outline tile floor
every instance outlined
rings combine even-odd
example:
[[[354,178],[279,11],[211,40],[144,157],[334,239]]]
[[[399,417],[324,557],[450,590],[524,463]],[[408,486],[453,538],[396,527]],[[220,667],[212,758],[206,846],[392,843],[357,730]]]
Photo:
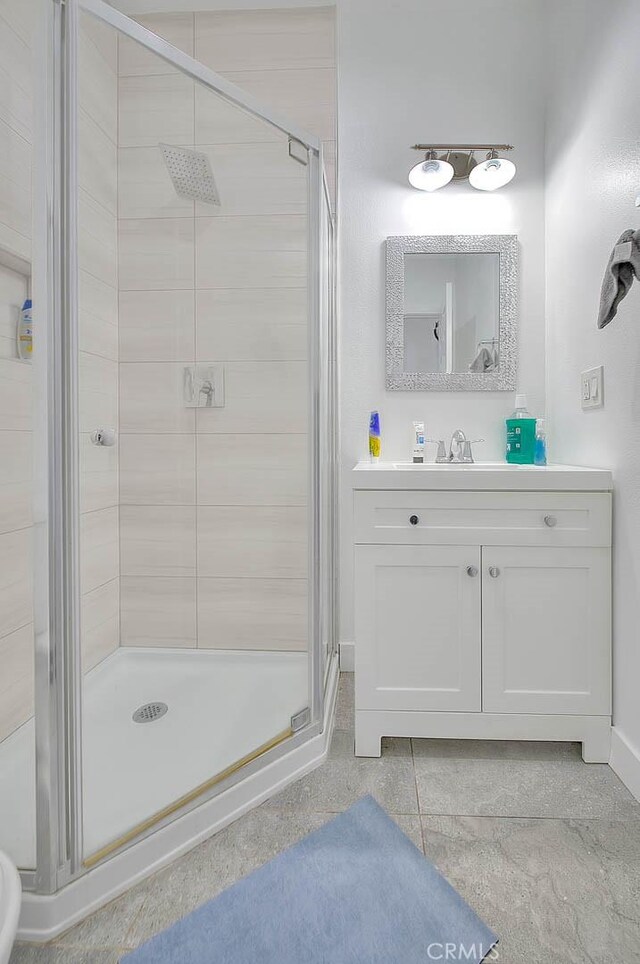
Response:
[[[500,936],[499,962],[509,964],[640,964],[640,807],[607,766],[582,764],[578,746],[545,744],[387,740],[380,760],[353,758],[353,679],[348,674],[341,678],[336,730],[329,759],[326,764],[45,947],[17,946],[10,964],[117,964],[120,955],[167,926],[301,838],[366,793],[371,793]]]

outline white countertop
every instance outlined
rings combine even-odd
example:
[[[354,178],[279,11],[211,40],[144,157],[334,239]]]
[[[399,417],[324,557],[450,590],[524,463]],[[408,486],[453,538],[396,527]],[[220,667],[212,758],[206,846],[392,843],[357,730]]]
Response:
[[[397,489],[496,491],[610,491],[612,487],[612,472],[604,469],[556,464],[546,466],[516,465],[500,462],[478,462],[471,464],[447,464],[400,462],[377,462],[362,461],[357,463],[352,472],[352,485],[354,489]]]

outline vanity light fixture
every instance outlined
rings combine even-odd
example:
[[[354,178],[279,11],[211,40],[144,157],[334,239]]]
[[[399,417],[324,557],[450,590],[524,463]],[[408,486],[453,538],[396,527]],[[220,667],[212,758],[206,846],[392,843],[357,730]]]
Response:
[[[454,168],[448,159],[448,155],[442,159],[438,159],[435,150],[428,150],[425,155],[425,160],[418,163],[410,170],[408,177],[410,184],[417,189],[432,192],[441,188],[451,181],[454,176]]]
[[[431,145],[415,144],[412,149],[425,152],[425,160],[414,166],[409,173],[409,183],[418,190],[435,191],[452,181],[468,180],[474,188],[485,191],[493,191],[509,183],[516,173],[515,163],[498,155],[514,149],[512,145],[503,144]],[[478,163],[473,155],[477,151],[487,152],[485,161]]]

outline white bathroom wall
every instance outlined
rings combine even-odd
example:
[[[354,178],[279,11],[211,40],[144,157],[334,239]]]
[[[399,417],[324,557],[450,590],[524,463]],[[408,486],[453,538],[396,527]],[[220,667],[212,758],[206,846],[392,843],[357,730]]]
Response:
[[[638,53],[640,7],[635,0],[567,0],[549,5],[549,30],[551,50],[547,138],[547,363],[552,455],[559,460],[614,469],[614,767],[640,797],[640,647],[638,643],[638,598],[640,594],[640,364],[640,283],[636,283],[613,321],[601,331],[596,326],[601,282],[612,246],[625,228],[640,228],[640,211],[633,206],[640,189],[640,60]],[[605,366],[605,408],[582,413],[580,397],[580,371],[601,364]]]
[[[352,641],[352,501],[349,472],[357,460],[366,456],[368,412],[375,407],[381,411],[383,458],[410,458],[413,419],[425,419],[427,437],[449,437],[456,427],[487,440],[475,448],[480,459],[503,458],[504,419],[514,406],[511,393],[387,393],[384,384],[384,238],[390,235],[460,233],[517,233],[521,241],[520,390],[528,393],[531,410],[544,411],[544,192],[543,4],[534,0],[338,0],[338,37],[339,197],[342,465],[342,589],[341,640]],[[407,184],[407,171],[420,157],[408,147],[417,142],[475,142],[508,142],[516,145],[517,178],[505,189],[493,195],[451,185],[432,196],[414,190]]]

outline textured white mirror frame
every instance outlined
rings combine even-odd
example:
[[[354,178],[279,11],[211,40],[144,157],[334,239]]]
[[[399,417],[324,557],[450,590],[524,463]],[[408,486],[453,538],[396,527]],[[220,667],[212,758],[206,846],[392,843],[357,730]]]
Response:
[[[386,238],[386,389],[392,391],[513,391],[516,387],[517,365],[518,269],[518,240],[516,235],[439,235],[433,236],[399,236]],[[404,255],[417,253],[453,254],[466,253],[498,253],[500,258],[499,323],[499,365],[497,371],[486,373],[465,372],[448,374],[444,373],[406,372],[404,367]]]

